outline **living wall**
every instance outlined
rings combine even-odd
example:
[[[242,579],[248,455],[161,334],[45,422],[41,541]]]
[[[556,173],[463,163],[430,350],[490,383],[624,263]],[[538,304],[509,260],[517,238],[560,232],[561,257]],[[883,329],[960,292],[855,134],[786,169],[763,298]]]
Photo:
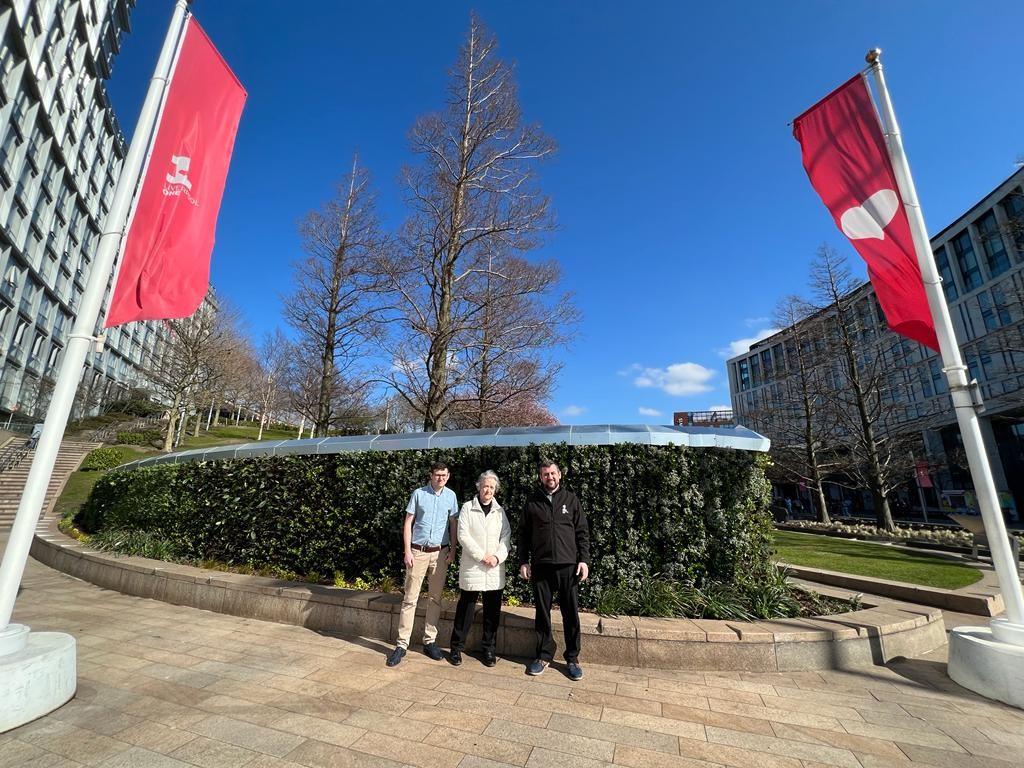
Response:
[[[491,468],[502,478],[498,498],[509,514],[515,544],[518,513],[537,480],[537,463],[542,457],[556,460],[563,470],[563,483],[579,495],[591,527],[592,575],[581,587],[581,603],[592,609],[603,587],[638,586],[653,575],[699,586],[713,582],[732,584],[771,573],[771,521],[762,455],[742,451],[628,444],[605,446],[559,445],[512,448],[480,447],[446,450],[375,451],[202,462],[114,470],[98,482],[75,522],[83,531],[144,531],[158,538],[170,558],[191,561],[214,560],[253,567],[276,566],[297,572],[372,578],[401,575],[401,524],[411,489],[425,483],[432,462],[445,461],[453,473],[449,484],[461,502],[471,499],[478,473]],[[528,584],[511,577],[506,594],[528,599]],[[515,552],[509,559],[510,576],[518,567]]]

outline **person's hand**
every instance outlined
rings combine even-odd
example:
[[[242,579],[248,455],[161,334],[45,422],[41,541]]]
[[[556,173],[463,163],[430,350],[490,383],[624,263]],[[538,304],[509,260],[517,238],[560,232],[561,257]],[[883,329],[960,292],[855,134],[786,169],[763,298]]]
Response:
[[[576,574],[580,579],[580,581],[584,581],[588,578],[589,574],[589,568],[586,563],[580,562],[577,566]]]
[[[522,564],[520,568],[519,573],[520,577],[524,579],[529,580],[531,577],[532,572],[530,564]]]
[[[496,556],[492,554],[486,554],[480,562],[484,565],[490,567],[496,566],[498,564],[498,560]]]
[[[449,565],[453,563],[455,558],[455,547],[449,546],[446,553],[445,560],[446,565]]]
[[[403,559],[405,567],[411,569],[414,565],[414,558],[411,550],[406,550],[405,554]]]

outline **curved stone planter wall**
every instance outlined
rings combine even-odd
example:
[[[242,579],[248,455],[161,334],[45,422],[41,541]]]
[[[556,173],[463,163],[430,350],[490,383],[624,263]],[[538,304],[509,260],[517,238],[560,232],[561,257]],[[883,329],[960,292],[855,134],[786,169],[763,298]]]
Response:
[[[893,602],[851,613],[821,618],[746,622],[581,615],[585,661],[619,666],[714,671],[780,671],[859,668],[926,653],[947,641],[940,610]],[[353,590],[213,571],[136,557],[116,557],[90,549],[61,533],[53,519],[42,522],[30,552],[36,559],[56,569],[99,586],[142,597],[234,615],[298,625],[326,633],[371,638],[389,646],[396,638],[401,596]],[[497,648],[499,655],[528,658],[534,653],[533,608],[503,608]],[[448,638],[455,609],[448,605],[443,612],[439,635],[442,647]],[[412,638],[421,636],[422,613]],[[468,644],[475,648],[480,627]],[[555,639],[561,636],[561,626],[555,626]]]

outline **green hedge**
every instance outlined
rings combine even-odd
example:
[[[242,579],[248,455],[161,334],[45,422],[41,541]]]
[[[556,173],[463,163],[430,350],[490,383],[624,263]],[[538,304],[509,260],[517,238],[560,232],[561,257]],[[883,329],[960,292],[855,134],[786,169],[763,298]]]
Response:
[[[104,447],[91,450],[83,460],[79,468],[83,471],[98,471],[111,469],[132,460],[138,455],[130,449],[115,447]]]
[[[365,452],[188,463],[112,471],[98,482],[75,522],[83,531],[144,530],[161,534],[176,558],[193,561],[212,560],[255,567],[273,565],[300,573],[341,574],[351,577],[401,576],[401,524],[411,489],[425,482],[430,464],[445,460],[453,470],[450,485],[462,503],[472,497],[476,477],[485,469],[494,469],[502,479],[498,499],[508,511],[515,535],[518,514],[536,481],[538,460],[543,456],[560,462],[565,484],[579,495],[591,526],[592,577],[580,587],[583,606],[593,608],[603,587],[636,588],[652,574],[696,585],[745,581],[771,571],[771,519],[768,509],[769,488],[760,454],[729,450],[624,444],[609,446],[560,446],[514,448],[483,447],[448,450]],[[513,577],[506,594],[528,599],[527,584]],[[508,565],[514,571],[517,558],[513,552]],[[456,568],[450,569],[450,583],[456,582]]]
[[[164,434],[162,430],[154,429],[148,429],[139,431],[121,431],[116,434],[116,443],[124,445],[149,445],[162,441]]]

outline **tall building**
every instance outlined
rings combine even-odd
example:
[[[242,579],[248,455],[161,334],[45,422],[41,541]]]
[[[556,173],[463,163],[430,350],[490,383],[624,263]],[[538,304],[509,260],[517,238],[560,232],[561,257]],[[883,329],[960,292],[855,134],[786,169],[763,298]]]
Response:
[[[975,379],[985,408],[979,417],[997,486],[1004,494],[1004,509],[1014,500],[1016,510],[1024,510],[1024,166],[930,240],[970,380]],[[857,370],[882,370],[885,376],[878,407],[886,412],[881,424],[889,433],[919,437],[921,460],[927,460],[930,472],[920,474],[926,486],[932,480],[929,504],[941,503],[940,495],[972,488],[939,354],[889,331],[870,284],[865,284],[845,296],[851,307],[858,352]],[[737,422],[762,432],[774,441],[792,439],[802,425],[801,410],[790,396],[799,361],[811,361],[819,394],[839,385],[836,374],[842,362],[826,337],[830,317],[834,322],[835,311],[826,308],[751,346],[748,351],[727,361],[733,409]],[[908,471],[904,501],[910,505],[919,503]],[[834,502],[844,495],[837,485],[831,488]]]
[[[136,0],[0,0],[0,365],[0,413],[43,417],[58,365],[72,327],[126,151],[126,144],[104,88],[123,33],[129,31],[129,16]],[[104,352],[90,353],[83,373],[75,415],[96,410],[103,402],[123,396],[132,387],[144,385],[146,364],[160,345],[163,328],[157,323],[131,323],[107,332]]]

